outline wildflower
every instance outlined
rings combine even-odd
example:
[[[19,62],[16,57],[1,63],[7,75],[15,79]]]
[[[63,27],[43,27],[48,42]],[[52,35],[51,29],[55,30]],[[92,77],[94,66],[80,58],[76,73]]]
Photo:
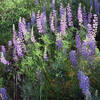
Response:
[[[66,24],[66,12],[63,12],[65,13],[61,15],[60,28],[62,34],[65,35],[66,33],[66,29],[67,25]]]
[[[11,39],[9,42],[8,40],[8,45],[10,49],[12,45],[12,43]]]
[[[67,9],[67,14],[68,24],[71,28],[73,25],[72,16],[70,4],[68,2]]]
[[[93,6],[93,0],[90,0],[90,6]]]
[[[52,0],[52,10],[56,9],[55,8],[55,0]]]
[[[70,60],[73,65],[73,66],[77,66],[77,63],[76,54],[75,50],[72,50],[70,53]]]
[[[92,33],[95,38],[96,36],[96,34],[98,26],[98,18],[96,14],[94,14],[93,17],[94,17],[93,22],[93,33]]]
[[[91,37],[93,30],[92,25],[88,23],[87,28],[88,26],[88,32],[87,36],[90,37]]]
[[[95,8],[96,14],[100,15],[99,14],[99,4],[98,0],[94,0]]]
[[[43,33],[43,30],[41,20],[40,11],[38,11],[37,18],[37,26],[39,33]]]
[[[22,18],[22,22],[25,26],[26,29],[26,22],[25,18]]]
[[[1,88],[0,91],[0,95],[1,93],[2,100],[7,100],[8,96],[7,98],[6,91],[6,89],[5,88]]]
[[[28,22],[27,25],[27,29],[29,33],[31,26],[31,22]]]
[[[77,32],[76,37],[76,46],[78,54],[81,52],[81,42],[79,34]]]
[[[3,52],[4,56],[6,54],[6,50],[4,45],[2,45],[1,48],[1,52]]]
[[[37,0],[35,0],[35,4],[38,5],[39,3],[39,1]]]
[[[32,27],[34,25],[35,19],[35,14],[36,13],[32,12],[31,17],[31,21]]]
[[[60,5],[60,16],[65,13],[65,10],[62,3]]]
[[[83,13],[83,20],[84,26],[87,26],[88,21],[87,20],[87,15],[85,7],[84,6]]]
[[[78,9],[78,16],[79,26],[81,26],[83,22],[82,15],[81,3],[80,2]]]
[[[2,51],[1,54],[0,60],[3,64],[7,65],[5,64],[9,65],[9,62],[5,59],[4,54]]]
[[[84,75],[85,74],[81,71],[79,71],[78,74],[78,79],[80,82],[80,88],[82,89],[82,93],[86,96],[87,96],[89,97],[87,98],[91,98],[91,94],[89,90],[90,88],[89,80],[88,76]],[[92,99],[88,99],[90,100]]]
[[[56,45],[59,51],[60,50],[61,50],[63,46],[63,43],[61,39],[60,40],[56,40]]]
[[[91,24],[92,20],[92,8],[91,6],[90,11],[88,15],[88,23]]]

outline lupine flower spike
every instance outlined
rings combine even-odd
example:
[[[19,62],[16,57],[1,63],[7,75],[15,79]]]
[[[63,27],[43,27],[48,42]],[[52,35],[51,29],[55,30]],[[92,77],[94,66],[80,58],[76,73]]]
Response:
[[[80,82],[80,88],[82,89],[82,93],[86,96],[88,96],[88,100],[89,100],[93,99],[91,98],[91,94],[89,90],[90,88],[89,80],[88,76],[84,75],[85,74],[81,71],[79,71],[78,74],[78,79]]]
[[[94,0],[95,8],[96,14],[99,15],[99,4],[98,0]]]
[[[76,44],[77,52],[79,54],[81,54],[81,43],[80,36],[77,32],[76,34],[76,38],[75,36],[76,40]]]
[[[61,34],[64,35],[66,34],[66,26],[67,28],[66,21],[66,13],[64,9],[64,14],[61,14],[61,18],[60,25]]]
[[[56,9],[55,8],[55,0],[52,0],[52,10]]]
[[[98,25],[98,18],[96,14],[94,14],[93,17],[94,17],[93,22],[93,33],[92,33],[95,38],[96,36]]]
[[[1,52],[1,55],[0,60],[3,64],[7,65],[5,64],[9,65],[9,63],[5,58],[3,52]]]
[[[2,99],[3,100],[7,100],[8,98],[6,94],[6,89],[5,88],[1,88],[0,91],[0,95]]]
[[[41,21],[40,10],[39,10],[37,14],[37,26],[39,33],[43,33],[43,30]]]
[[[83,20],[84,26],[87,26],[88,20],[87,19],[87,15],[85,7],[83,9]]]
[[[72,65],[76,67],[77,65],[76,53],[75,50],[72,50],[70,53],[70,60],[72,64]]]
[[[88,15],[88,23],[91,24],[92,22],[92,7],[91,5],[90,11]]]
[[[82,14],[81,4],[80,2],[78,9],[78,16],[79,26],[82,26],[83,21]]]
[[[71,10],[70,4],[68,2],[67,9],[67,13],[68,25],[70,27],[74,26],[73,25],[72,15]]]
[[[31,21],[32,27],[34,25],[35,19],[35,14],[36,13],[32,12],[31,17]]]

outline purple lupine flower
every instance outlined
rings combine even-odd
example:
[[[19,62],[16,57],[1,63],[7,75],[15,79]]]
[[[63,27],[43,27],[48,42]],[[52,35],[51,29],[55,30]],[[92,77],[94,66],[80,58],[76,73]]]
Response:
[[[31,35],[31,40],[33,43],[36,42],[33,32],[33,28],[32,26]]]
[[[31,27],[31,22],[29,22],[27,23],[27,27],[28,33],[30,31]]]
[[[41,79],[42,81],[42,76],[41,71],[38,67],[36,73],[38,82],[41,86],[42,82]]]
[[[37,0],[35,0],[35,4],[38,5],[39,3],[39,1]]]
[[[1,93],[2,100],[7,100],[8,96],[7,98],[6,91],[6,89],[5,88],[1,88],[0,91],[0,95]]]
[[[47,14],[46,13],[46,6],[44,6],[43,9],[43,13]]]
[[[54,17],[52,13],[50,13],[50,28],[53,33],[55,30],[54,21]]]
[[[31,17],[31,21],[32,27],[34,25],[35,19],[35,14],[36,13],[32,12]]]
[[[54,18],[55,30],[57,27],[57,21],[58,23],[57,16],[57,11],[55,10],[53,10],[52,13],[54,17]]]
[[[99,14],[99,4],[98,0],[94,0],[95,8],[96,14],[100,15]]]
[[[41,16],[41,21],[43,32],[44,33],[46,33],[46,15],[44,11],[42,14],[41,12],[40,18]]]
[[[16,49],[18,56],[20,56],[22,59],[24,55],[23,54],[22,48],[20,40],[20,38],[17,39]]]
[[[9,42],[8,40],[8,45],[10,49],[12,45],[12,43],[11,39]]]
[[[55,0],[52,0],[52,10],[56,9],[55,8]]]
[[[76,54],[75,50],[72,50],[70,53],[70,60],[73,65],[73,66],[77,66],[77,63]]]
[[[1,47],[1,53],[2,51],[5,57],[6,51],[5,46],[3,44]]]
[[[84,6],[83,13],[83,20],[84,26],[87,26],[88,21],[87,20],[87,15],[85,7]]]
[[[7,65],[5,64],[9,65],[9,61],[6,60],[4,56],[4,53],[2,51],[1,54],[0,60],[3,64]]]
[[[90,11],[88,14],[88,23],[91,24],[92,20],[92,8],[91,6]]]
[[[79,26],[81,26],[83,22],[82,15],[81,3],[80,2],[78,9],[78,18]]]
[[[94,16],[93,23],[93,33],[92,33],[95,38],[96,34],[98,26],[98,18],[96,14],[92,15]]]
[[[88,23],[87,28],[88,26],[88,32],[87,36],[90,37],[91,37],[93,30],[92,25]]]
[[[59,13],[60,11],[60,16],[65,13],[65,10],[62,3],[60,3],[60,7],[59,11],[60,9]]]
[[[39,33],[43,33],[43,31],[41,19],[40,11],[39,9],[37,16],[37,26]]]
[[[60,50],[61,50],[63,46],[63,43],[61,39],[60,40],[56,40],[56,45],[59,51]]]
[[[77,53],[80,54],[81,52],[81,43],[80,36],[77,32],[75,39],[76,37],[76,43]]]
[[[68,2],[67,9],[67,16],[68,22],[68,26],[72,27],[73,25],[72,15],[71,10],[70,4]]]
[[[89,4],[90,2],[90,6],[93,6],[93,0],[90,0]]]
[[[45,61],[48,61],[48,59],[46,47],[45,48],[43,57]]]
[[[82,47],[82,56],[83,56],[86,61],[88,57],[88,51],[87,46],[87,42],[83,42]]]
[[[88,76],[84,75],[85,74],[81,71],[79,71],[78,74],[78,79],[80,82],[80,88],[82,89],[82,93],[86,96],[88,96],[88,98],[92,98],[91,97],[91,95],[89,90],[90,88],[89,80]],[[90,100],[92,99],[88,99]]]
[[[25,26],[26,28],[26,22],[25,18],[22,18],[22,22]]]
[[[60,24],[60,28],[62,35],[65,35],[66,33],[66,26],[67,28],[66,21],[66,12],[63,13],[65,14],[61,14],[61,19]]]

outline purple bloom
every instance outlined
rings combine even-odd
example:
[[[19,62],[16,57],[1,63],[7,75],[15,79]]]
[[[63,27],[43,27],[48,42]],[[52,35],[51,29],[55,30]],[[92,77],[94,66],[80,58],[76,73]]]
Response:
[[[35,19],[35,14],[36,13],[32,12],[31,17],[31,21],[32,27],[34,25]]]
[[[5,88],[1,88],[0,91],[0,95],[1,93],[2,100],[7,100],[8,96],[7,98],[6,91],[6,89]]]
[[[95,38],[96,34],[98,26],[98,18],[96,14],[92,15],[94,16],[93,23],[93,33],[92,33]]]
[[[55,8],[55,0],[52,0],[52,10],[56,9]]]
[[[4,45],[2,45],[1,48],[1,52],[3,52],[4,56],[6,54],[6,50]]]
[[[16,48],[14,48],[13,51],[13,59],[14,61],[18,61],[18,58]]]
[[[87,26],[88,21],[87,20],[87,15],[85,7],[84,6],[83,13],[83,20],[84,26]]]
[[[78,74],[78,79],[80,82],[80,88],[82,89],[82,93],[85,95],[88,95],[88,98],[91,98],[90,92],[89,91],[90,87],[89,80],[88,76],[84,75],[85,74],[81,71],[79,71]]]
[[[59,51],[60,50],[61,50],[63,46],[63,43],[61,39],[60,40],[56,40],[56,45]]]
[[[76,43],[77,53],[80,54],[81,52],[81,42],[79,34],[76,34]]]
[[[53,14],[51,12],[50,15],[50,28],[53,33],[55,31],[54,18]]]
[[[75,50],[72,50],[70,53],[70,60],[73,65],[73,66],[77,66],[77,63],[76,54]]]
[[[60,16],[65,13],[65,10],[62,3],[60,5]]]
[[[92,25],[90,24],[87,25],[88,29],[88,35],[87,33],[88,37],[91,37],[93,30]]]
[[[79,26],[81,26],[83,22],[82,15],[81,3],[80,2],[78,9],[78,16]]]
[[[0,61],[4,64],[10,65],[9,64],[9,63],[5,58],[3,52],[1,52],[1,54]]]
[[[60,28],[61,32],[64,36],[66,33],[66,26],[67,28],[66,21],[66,12],[63,13],[65,14],[61,14],[61,15]]]
[[[88,51],[87,46],[87,42],[84,42],[82,45],[82,56],[83,56],[86,61],[88,57]]]
[[[25,18],[22,18],[22,22],[25,26],[26,28],[26,22]]]
[[[96,14],[99,14],[99,4],[98,0],[94,0],[95,8]]]
[[[90,6],[93,6],[93,0],[90,0]]]
[[[31,25],[31,23],[29,21],[27,24],[27,30],[30,31]]]
[[[41,20],[41,16],[43,15],[40,15],[40,11],[38,11],[37,18],[37,26],[39,33],[43,33],[42,23]]]
[[[91,24],[92,20],[92,8],[91,6],[90,11],[88,15],[88,23]]]
[[[38,5],[39,3],[39,1],[37,0],[35,0],[35,4]]]
[[[68,22],[68,26],[72,27],[73,25],[72,15],[71,10],[70,4],[68,2],[67,9],[67,16]]]
[[[10,49],[12,45],[12,43],[11,39],[9,42],[8,40],[8,45]]]

